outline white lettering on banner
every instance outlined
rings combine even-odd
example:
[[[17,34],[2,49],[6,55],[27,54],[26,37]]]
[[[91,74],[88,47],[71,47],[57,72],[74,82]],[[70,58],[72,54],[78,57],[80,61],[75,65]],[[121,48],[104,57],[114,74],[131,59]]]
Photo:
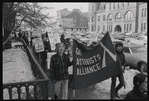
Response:
[[[77,58],[76,61],[76,65],[81,65],[79,66],[84,65],[82,66],[93,65],[91,66],[82,68],[78,68],[77,71],[77,75],[84,75],[95,72],[101,69],[102,68],[106,67],[104,66],[100,66],[99,62],[101,59],[101,58],[100,54],[97,54],[95,55],[85,59]],[[104,59],[106,58],[104,57],[103,57]]]
[[[100,60],[101,60],[101,58],[100,54],[96,54],[98,55],[95,55],[91,57],[85,59],[77,58],[76,65],[89,65],[93,64],[99,61]],[[98,61],[97,61],[97,60],[98,60]]]
[[[83,68],[78,68],[77,71],[77,75],[86,75],[97,71],[105,67],[101,67],[99,63],[96,63],[96,64],[89,67]]]

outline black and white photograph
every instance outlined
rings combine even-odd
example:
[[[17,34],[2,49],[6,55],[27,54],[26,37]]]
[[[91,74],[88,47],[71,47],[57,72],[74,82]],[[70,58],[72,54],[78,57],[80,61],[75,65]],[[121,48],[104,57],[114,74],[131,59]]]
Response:
[[[136,99],[147,100],[148,86],[148,71],[147,52],[148,48],[147,21],[148,10],[147,2],[14,2],[2,2],[2,84],[3,90],[2,99],[5,100],[125,100]]]

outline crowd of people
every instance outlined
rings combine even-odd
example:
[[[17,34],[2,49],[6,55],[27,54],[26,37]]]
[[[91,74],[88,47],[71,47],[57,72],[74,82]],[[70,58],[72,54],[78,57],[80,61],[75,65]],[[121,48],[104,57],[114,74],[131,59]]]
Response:
[[[65,35],[63,33],[60,38],[60,41],[62,42],[55,44],[56,47],[54,51],[57,53],[51,57],[50,63],[50,67],[49,74],[50,72],[50,77],[49,77],[55,86],[54,93],[54,99],[57,99],[61,89],[62,87],[62,99],[67,99],[68,97],[68,88],[71,88],[73,85],[73,72],[69,73],[68,70],[68,68],[73,68],[73,40],[69,38],[67,39],[65,39]],[[125,56],[123,52],[123,43],[119,42],[120,43],[115,44],[115,47],[116,55],[121,65],[121,72],[118,74],[111,77],[111,89],[110,93],[111,99],[118,99],[120,98],[118,92],[121,88],[126,86],[126,83],[125,78],[123,74],[125,71],[125,64],[126,66]],[[134,88],[126,95],[125,99],[147,99],[147,75],[142,73],[141,73],[134,75],[133,80]],[[46,33],[42,35],[42,38],[44,46],[44,51],[40,52],[40,57],[42,61],[41,66],[44,71],[48,70],[47,69],[46,65],[47,53],[48,52],[53,52],[53,50],[51,50],[50,42],[47,32]],[[21,38],[22,37],[27,44],[28,45],[33,47],[35,46],[32,46],[32,42],[33,38],[31,34],[27,33],[23,34],[19,33],[19,38]],[[119,83],[116,87],[116,81],[117,77],[119,79]]]

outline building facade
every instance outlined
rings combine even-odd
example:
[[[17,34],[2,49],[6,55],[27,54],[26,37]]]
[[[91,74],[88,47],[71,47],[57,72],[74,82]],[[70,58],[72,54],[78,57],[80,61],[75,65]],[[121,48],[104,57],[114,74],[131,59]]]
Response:
[[[89,31],[95,31],[100,33],[103,32],[107,31],[112,32],[133,32],[146,31],[147,33],[147,3],[143,2],[142,3],[138,2],[103,2],[101,3],[89,3],[89,19],[90,19],[88,24],[89,28]]]
[[[68,14],[66,11],[64,15],[64,12],[62,10],[57,12],[58,16],[58,24],[63,30],[68,31],[83,31],[81,30],[86,31],[88,30],[88,14],[86,13],[79,12],[81,11],[78,9],[73,9],[73,11],[68,11]]]

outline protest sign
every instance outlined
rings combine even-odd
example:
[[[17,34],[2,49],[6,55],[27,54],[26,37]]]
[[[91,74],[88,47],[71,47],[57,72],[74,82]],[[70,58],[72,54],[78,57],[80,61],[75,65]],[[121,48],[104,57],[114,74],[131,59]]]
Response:
[[[35,49],[36,54],[37,53],[44,51],[44,46],[43,42],[41,38],[37,38],[33,39],[33,41],[32,45],[33,45]]]
[[[111,77],[122,71],[121,66],[118,60],[117,61],[115,50],[109,35],[109,33],[107,33],[102,39],[100,43],[98,43],[98,45],[89,50],[82,44],[78,43],[75,39],[73,42],[73,60],[76,60],[74,61],[73,62],[73,74],[74,82],[73,89],[79,89],[87,87],[92,85],[96,83],[98,83]]]
[[[48,37],[50,41],[51,49],[51,50],[55,50],[55,45],[60,42],[61,42],[60,39],[60,37],[58,33],[48,33]]]

